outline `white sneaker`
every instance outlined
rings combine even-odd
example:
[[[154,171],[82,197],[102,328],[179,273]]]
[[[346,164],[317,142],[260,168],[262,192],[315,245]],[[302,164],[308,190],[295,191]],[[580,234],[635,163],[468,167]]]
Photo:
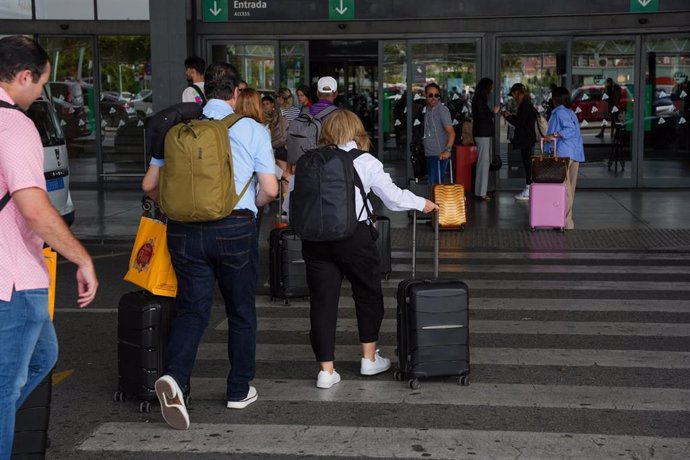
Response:
[[[529,186],[527,186],[523,191],[518,194],[515,195],[514,198],[519,201],[528,201],[529,199]]]
[[[159,400],[163,418],[172,428],[180,430],[187,430],[190,425],[189,417],[185,405],[183,392],[173,377],[164,375],[155,382],[155,390]]]
[[[366,358],[362,358],[361,361],[360,374],[369,376],[374,375],[387,371],[391,366],[391,362],[389,359],[382,357],[379,353],[378,348],[375,353],[374,361]]]
[[[246,407],[257,400],[258,398],[257,390],[252,386],[250,386],[247,396],[243,399],[239,401],[227,401],[226,407],[229,409],[242,409]]]
[[[341,377],[340,377],[339,373],[334,370],[332,374],[324,370],[321,370],[317,377],[316,387],[323,389],[327,389],[330,388],[341,381]]]

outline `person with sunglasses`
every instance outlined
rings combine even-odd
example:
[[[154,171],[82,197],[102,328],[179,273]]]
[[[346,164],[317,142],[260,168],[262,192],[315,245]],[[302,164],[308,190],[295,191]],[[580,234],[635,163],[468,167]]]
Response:
[[[424,116],[424,131],[423,140],[424,150],[427,160],[429,183],[434,184],[442,183],[456,136],[449,109],[440,101],[441,93],[439,85],[433,82],[425,86],[426,105],[423,110]]]

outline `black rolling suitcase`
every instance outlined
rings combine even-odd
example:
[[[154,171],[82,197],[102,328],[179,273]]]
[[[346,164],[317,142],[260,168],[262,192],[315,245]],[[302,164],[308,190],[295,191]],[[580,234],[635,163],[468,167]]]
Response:
[[[290,227],[273,229],[270,234],[269,241],[269,279],[271,300],[278,298],[283,299],[285,304],[289,305],[289,300],[295,298],[307,298],[309,294],[306,278],[306,268],[302,254],[302,243]]]
[[[438,218],[434,215],[434,279],[415,279],[416,263],[416,216],[413,222],[413,249],[412,278],[400,282],[397,293],[397,341],[398,371],[394,374],[397,380],[407,379],[411,389],[419,388],[419,378],[450,376],[458,376],[460,385],[469,385],[469,314],[468,309],[469,295],[467,285],[462,281],[451,279],[438,279],[439,244],[438,239]]]
[[[140,412],[149,412],[151,402],[158,402],[154,387],[156,380],[163,374],[165,353],[174,312],[174,298],[159,296],[142,290],[125,293],[119,301],[118,316],[118,389],[113,400],[120,401],[130,397],[140,401]],[[188,401],[189,385],[185,389],[186,400]]]
[[[391,257],[391,223],[389,218],[384,216],[380,216],[376,218],[376,227],[378,231],[378,238],[376,242],[380,257],[380,273],[387,281],[392,270]]]
[[[45,379],[37,386],[17,412],[15,419],[15,430],[11,460],[17,460],[44,459],[48,444],[48,431],[52,393],[52,370]]]

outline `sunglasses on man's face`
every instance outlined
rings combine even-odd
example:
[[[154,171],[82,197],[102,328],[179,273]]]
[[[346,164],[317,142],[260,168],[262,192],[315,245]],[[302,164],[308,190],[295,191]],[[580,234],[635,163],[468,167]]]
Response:
[[[430,98],[440,98],[440,93],[430,93],[425,97]]]

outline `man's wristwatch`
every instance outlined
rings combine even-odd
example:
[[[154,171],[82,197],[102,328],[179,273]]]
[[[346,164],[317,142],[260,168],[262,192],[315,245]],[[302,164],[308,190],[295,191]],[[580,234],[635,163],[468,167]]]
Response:
[[[451,153],[452,147],[453,146],[446,146],[444,150],[442,151],[446,152]]]

